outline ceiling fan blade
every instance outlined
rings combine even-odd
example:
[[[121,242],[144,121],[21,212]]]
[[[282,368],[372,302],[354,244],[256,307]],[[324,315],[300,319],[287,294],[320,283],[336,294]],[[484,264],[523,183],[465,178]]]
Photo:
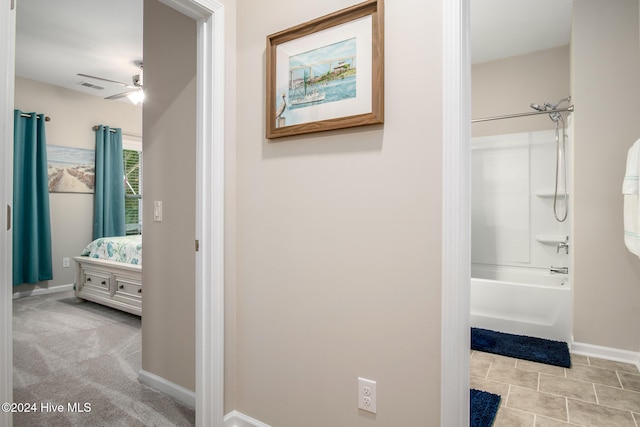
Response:
[[[98,80],[116,84],[123,86],[127,88],[135,89],[137,87],[125,83],[108,79],[90,75],[79,73],[76,75],[80,76]]]
[[[119,99],[127,96],[128,95],[139,91],[139,89],[137,89],[135,90],[129,91],[113,95],[103,98],[111,100],[114,99]]]

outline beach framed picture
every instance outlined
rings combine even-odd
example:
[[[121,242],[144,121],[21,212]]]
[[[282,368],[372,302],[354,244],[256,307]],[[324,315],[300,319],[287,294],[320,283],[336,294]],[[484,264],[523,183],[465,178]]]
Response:
[[[47,144],[47,150],[48,172],[48,184],[50,193],[95,193],[95,151],[92,149],[85,149],[53,145]]]
[[[350,7],[268,36],[266,52],[266,137],[270,139],[329,130],[384,123],[384,39],[383,0],[369,0]]]

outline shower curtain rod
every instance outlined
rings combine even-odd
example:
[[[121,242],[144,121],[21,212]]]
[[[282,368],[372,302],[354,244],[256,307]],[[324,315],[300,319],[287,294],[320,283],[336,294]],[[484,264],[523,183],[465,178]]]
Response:
[[[21,113],[21,117],[31,118],[31,114]],[[45,120],[46,122],[51,121],[51,118],[49,116],[45,116]],[[39,116],[35,116],[38,118],[39,120]]]
[[[535,115],[546,114],[550,114],[556,112],[560,113],[563,112],[574,112],[574,106],[572,105],[565,108],[560,108],[552,110],[542,111],[536,111],[506,115],[489,117],[484,118],[472,119],[471,123],[483,122],[488,121],[504,119],[522,117]]]

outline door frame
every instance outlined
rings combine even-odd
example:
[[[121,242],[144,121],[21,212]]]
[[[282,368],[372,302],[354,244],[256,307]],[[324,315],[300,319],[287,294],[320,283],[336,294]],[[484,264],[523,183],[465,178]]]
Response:
[[[470,154],[471,119],[470,64],[470,0],[443,0],[443,122],[442,253],[441,398],[441,427],[469,425],[469,400],[470,298]]]
[[[196,259],[196,425],[222,427],[224,415],[224,159],[224,133],[225,3],[215,0],[160,0],[161,2],[194,19],[197,23],[197,85],[196,156],[196,237],[200,243]],[[13,163],[13,131],[15,43],[15,0],[10,0],[10,7],[5,3],[0,12],[0,65],[0,85],[7,96],[0,103],[0,165],[4,172],[0,172],[0,201],[2,224],[0,235],[0,402],[13,402],[12,313],[11,251],[12,246],[11,229],[7,230],[7,209],[12,207]],[[12,413],[0,411],[0,425],[12,426]]]
[[[5,65],[0,67],[0,86],[6,95],[0,103],[0,172],[0,197],[0,208],[2,220],[0,235],[0,403],[13,402],[12,313],[12,230],[8,227],[12,209],[13,165],[13,118],[15,77],[14,73],[15,55],[15,2],[11,0],[11,9],[5,2],[0,9],[0,63]],[[0,425],[12,426],[12,414],[3,410],[0,414]]]

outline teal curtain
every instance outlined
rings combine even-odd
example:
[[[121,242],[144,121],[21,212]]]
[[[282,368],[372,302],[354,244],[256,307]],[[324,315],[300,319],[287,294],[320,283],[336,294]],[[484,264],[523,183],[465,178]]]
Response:
[[[124,172],[122,144],[122,129],[100,125],[96,131],[95,158],[96,165],[95,176],[94,230],[93,238],[116,236],[122,236],[126,234],[125,225],[125,205]]]
[[[24,114],[19,110],[14,110],[14,157],[13,196],[13,285],[49,280],[53,279],[52,266],[51,235],[46,144],[45,127],[45,115],[33,113]]]

